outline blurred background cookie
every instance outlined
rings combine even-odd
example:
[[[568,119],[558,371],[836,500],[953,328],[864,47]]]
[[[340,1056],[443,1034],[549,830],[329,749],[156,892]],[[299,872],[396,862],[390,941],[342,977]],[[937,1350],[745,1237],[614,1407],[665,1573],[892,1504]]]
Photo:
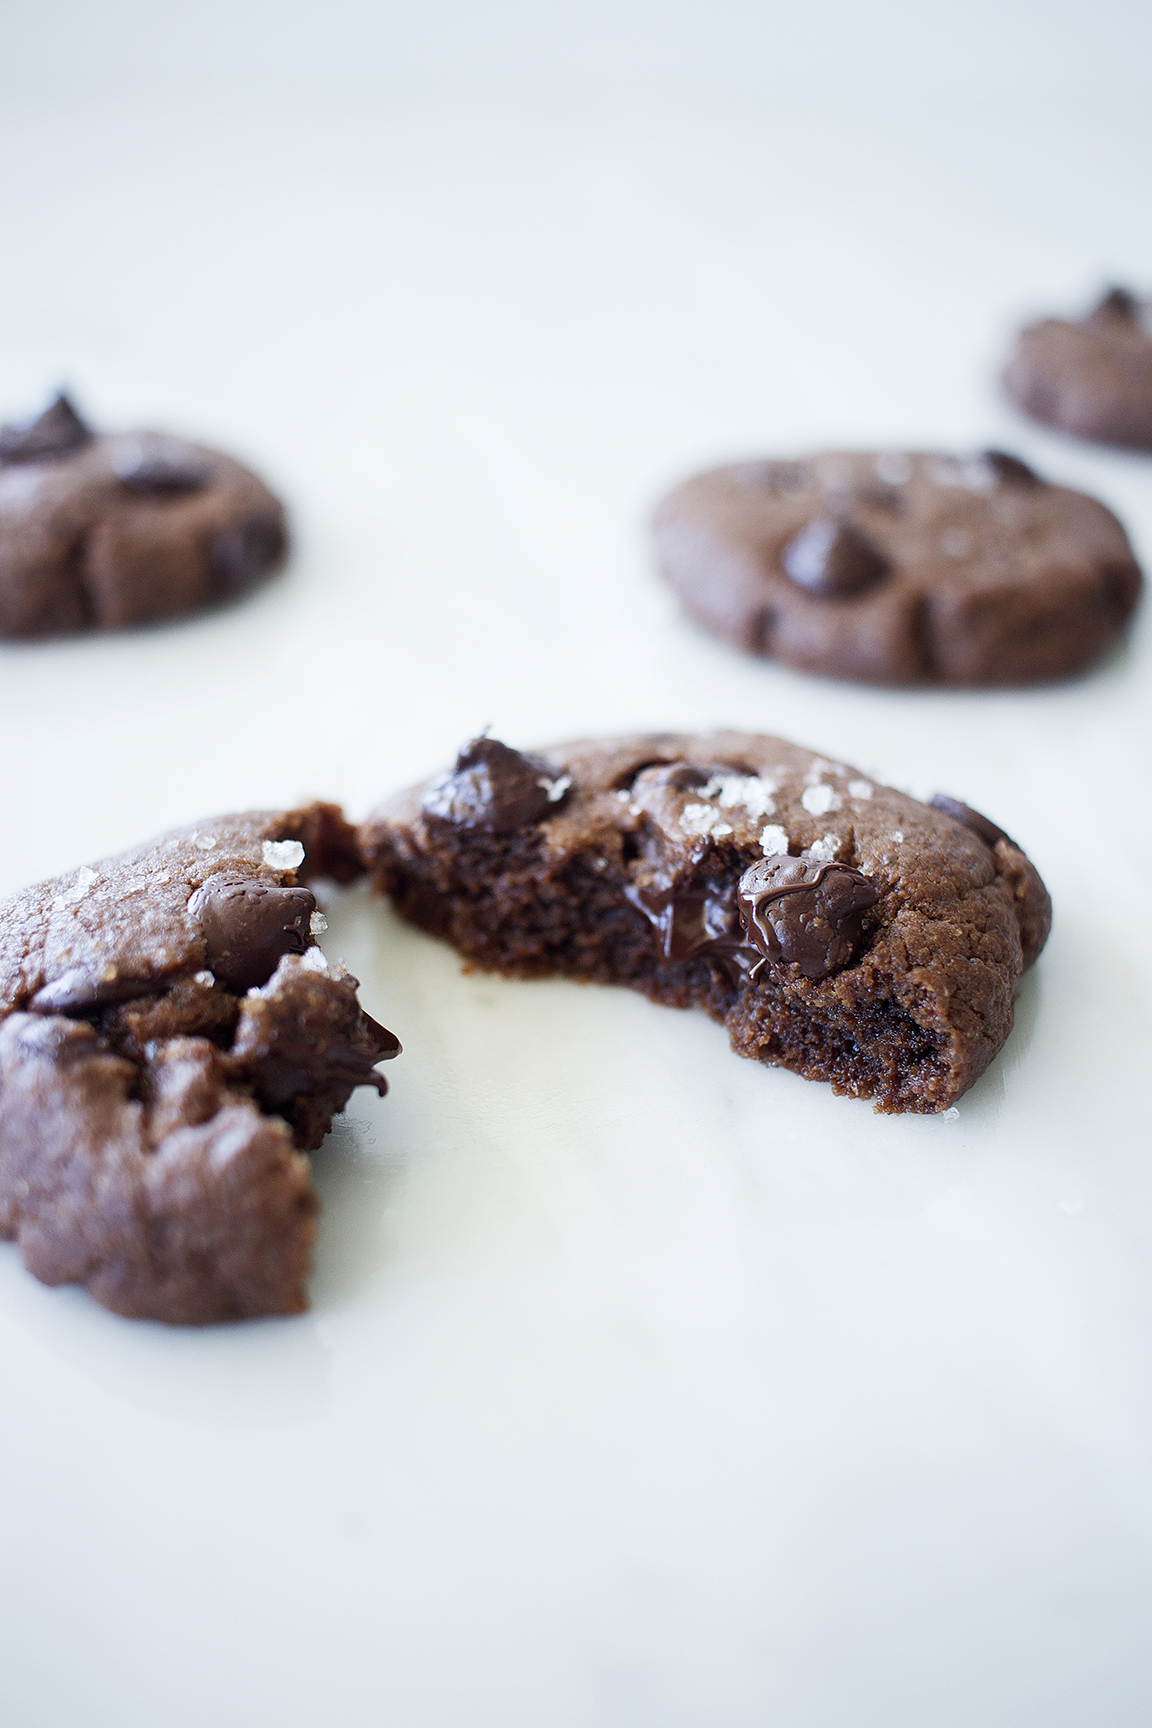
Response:
[[[132,626],[198,610],[239,597],[278,567],[287,553],[284,507],[255,474],[228,456],[163,432],[96,434],[83,421],[66,395],[58,393],[41,413],[0,428],[0,637],[29,638]]]
[[[1030,417],[1077,436],[1117,446],[1152,451],[1152,306],[1123,287],[1111,287],[1089,313],[1079,320],[1049,318],[1025,328],[1002,378],[1009,397]]]
[[[1142,578],[1123,528],[1106,506],[1082,493],[1046,483],[1018,458],[996,450],[966,457],[892,451],[823,453],[801,460],[749,462],[720,468],[686,480],[660,503],[652,521],[657,563],[693,619],[738,649],[782,660],[802,670],[881,684],[1012,685],[1076,673],[1092,663],[1123,626],[1138,598]]]

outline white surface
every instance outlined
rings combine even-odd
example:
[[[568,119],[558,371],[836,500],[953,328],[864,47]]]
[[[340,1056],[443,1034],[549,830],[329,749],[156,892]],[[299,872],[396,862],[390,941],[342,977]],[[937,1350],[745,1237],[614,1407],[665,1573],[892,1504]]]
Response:
[[[369,1007],[405,1040],[386,1102],[361,1097],[315,1162],[327,1204],[309,1317],[195,1334],[115,1321],[75,1291],[46,1291],[0,1248],[3,1716],[17,1728],[614,1727],[1137,1728],[1152,1711],[1152,1378],[1147,1073],[1149,615],[1101,670],[1064,688],[966,696],[868,692],[741,661],[684,625],[646,567],[642,515],[662,486],[701,461],[843,441],[1008,446],[1117,507],[1146,560],[1152,550],[1152,464],[1064,443],[1016,421],[995,394],[993,371],[1020,313],[1080,303],[1107,274],[1150,284],[1143,103],[1092,88],[1083,101],[820,94],[745,108],[638,98],[613,105],[231,104],[22,99],[15,79],[0,117],[0,407],[18,410],[61,376],[100,422],[170,424],[247,453],[293,500],[300,546],[288,577],[231,614],[137,636],[0,650],[5,826],[0,892],[202,814],[323,792],[359,814],[486,722],[515,744],[632,727],[727,723],[780,732],[922,794],[945,788],[986,810],[1025,843],[1053,888],[1057,924],[1005,1052],[952,1119],[893,1119],[729,1055],[719,1028],[617,992],[462,977],[456,958],[354,893],[331,907],[326,948],[350,960]]]

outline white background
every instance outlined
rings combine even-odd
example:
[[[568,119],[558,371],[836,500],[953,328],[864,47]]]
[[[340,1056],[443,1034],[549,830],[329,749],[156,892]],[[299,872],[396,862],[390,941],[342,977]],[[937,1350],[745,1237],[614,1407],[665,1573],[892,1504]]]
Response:
[[[1152,287],[1148,189],[1149,10],[1134,3],[970,6],[534,5],[54,5],[0,5],[0,417],[25,410],[62,379],[101,425],[168,425],[247,455],[291,500],[298,544],[288,575],[230,614],[119,638],[0,648],[1,893],[204,814],[325,794],[359,815],[485,724],[521,746],[605,730],[726,724],[779,732],[923,795],[943,788],[985,810],[1025,844],[1053,889],[1057,922],[1004,1053],[951,1119],[894,1118],[730,1056],[719,1028],[618,992],[462,976],[457,959],[355,892],[331,907],[328,949],[349,959],[369,1007],[405,1041],[387,1101],[361,1097],[315,1161],[326,1208],[307,1318],[188,1333],[114,1320],[77,1291],[46,1291],[0,1248],[0,1715],[15,1728],[489,1728],[1143,1728],[1152,1714],[1152,1179],[1144,1097],[1148,1065],[1149,615],[1098,671],[1061,688],[953,695],[864,691],[741,660],[683,624],[647,565],[643,517],[659,490],[702,462],[845,443],[1008,448],[1117,508],[1146,562],[1152,554],[1152,459],[1082,448],[1020,422],[998,397],[994,375],[1020,317],[1085,304],[1106,278]]]

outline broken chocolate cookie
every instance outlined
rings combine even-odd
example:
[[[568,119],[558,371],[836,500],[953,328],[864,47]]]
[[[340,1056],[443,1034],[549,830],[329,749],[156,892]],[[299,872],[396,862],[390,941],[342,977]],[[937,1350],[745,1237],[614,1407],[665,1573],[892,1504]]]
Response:
[[[525,977],[556,974],[635,987],[660,1003],[700,1007],[726,1025],[734,1050],[874,1101],[881,1111],[945,1110],[978,1078],[1009,1035],[1018,980],[1047,940],[1051,902],[1034,866],[1003,831],[952,798],[932,807],[780,739],[732,731],[699,736],[662,734],[569,744],[521,757],[514,779],[563,789],[555,800],[524,799],[517,823],[479,820],[476,806],[443,799],[444,776],[392,799],[361,830],[362,849],[374,882],[414,924],[451,941],[474,964]]]
[[[175,1322],[209,1322],[303,1310],[317,1202],[304,1152],[315,1149],[357,1085],[387,1090],[375,1064],[398,1053],[400,1043],[361,1008],[354,979],[316,945],[325,923],[307,881],[322,876],[346,882],[360,870],[355,834],[334,805],[314,804],[292,812],[260,812],[203,822],[0,901],[0,1236],[17,1240],[28,1268],[48,1284],[79,1283],[115,1312]]]
[[[881,684],[1010,685],[1065,676],[1090,665],[1117,635],[1136,604],[1142,579],[1122,526],[1105,506],[1084,494],[1048,484],[1017,458],[999,450],[963,457],[893,452],[826,452],[801,461],[743,463],[696,476],[675,489],[656,509],[653,526],[657,562],[689,614],[709,631],[746,652],[777,658],[802,670]]]
[[[228,456],[163,433],[96,434],[87,427],[68,398],[59,394],[42,412],[25,421],[0,427],[0,638],[32,638],[136,625],[191,612],[239,597],[283,563],[288,543],[283,506],[255,475]]]

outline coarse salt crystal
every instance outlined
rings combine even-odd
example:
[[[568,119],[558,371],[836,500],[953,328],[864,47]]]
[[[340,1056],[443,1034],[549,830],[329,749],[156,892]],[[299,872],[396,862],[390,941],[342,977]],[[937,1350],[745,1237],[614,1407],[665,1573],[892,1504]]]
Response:
[[[898,829],[893,831],[892,838],[894,842],[901,843],[904,839],[904,832]]]
[[[217,843],[216,837],[209,835],[195,836],[195,843],[200,849],[209,850],[213,849]]]
[[[316,910],[311,914],[309,928],[312,936],[319,936],[328,929],[328,921],[322,912]]]
[[[328,961],[319,947],[314,947],[306,950],[301,959],[302,966],[309,970],[319,972],[328,970]]]
[[[758,776],[714,775],[701,790],[704,798],[717,798],[721,808],[743,807],[753,819],[775,813],[774,784]]]
[[[760,836],[760,843],[764,856],[787,855],[790,842],[786,830],[778,824],[771,824],[764,827]]]
[[[295,870],[303,863],[305,854],[303,845],[297,840],[274,841],[264,840],[262,847],[263,862],[271,868],[278,870]]]
[[[690,834],[703,837],[722,838],[733,833],[733,827],[721,819],[719,812],[707,804],[695,803],[685,806],[679,817],[679,824],[684,831]]]
[[[873,796],[874,788],[872,783],[863,779],[857,779],[849,782],[847,790],[852,799],[867,800]]]
[[[572,779],[570,775],[562,775],[554,779],[543,777],[539,778],[537,784],[546,792],[548,801],[554,803],[559,801],[572,785]]]
[[[807,787],[801,797],[801,803],[810,814],[820,816],[838,809],[841,801],[834,788],[826,784],[814,784]]]
[[[832,862],[837,859],[841,844],[839,836],[832,834],[826,834],[820,839],[812,843],[807,849],[807,855],[820,862]]]
[[[215,981],[215,977],[213,971],[206,969],[202,969],[194,974],[194,981],[198,984],[205,987],[210,987],[214,985]]]

